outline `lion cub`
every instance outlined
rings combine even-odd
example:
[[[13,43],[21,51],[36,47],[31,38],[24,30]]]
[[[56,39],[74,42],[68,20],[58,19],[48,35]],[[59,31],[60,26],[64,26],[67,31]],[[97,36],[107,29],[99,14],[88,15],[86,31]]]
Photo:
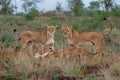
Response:
[[[35,57],[36,59],[41,58],[47,58],[53,56],[55,56],[55,51],[51,48],[49,48],[48,51],[41,55],[39,53],[35,53]]]
[[[69,57],[73,58],[77,58],[80,57],[78,58],[83,59],[86,55],[88,53],[85,49],[73,47],[73,48],[66,49],[61,52],[60,57],[63,58],[71,58]]]
[[[35,53],[35,57],[36,59],[41,58],[47,58],[51,57],[64,58],[78,58],[82,59],[85,58],[88,52],[89,51],[84,50],[86,49],[78,48],[73,48],[65,49],[62,51],[61,51],[58,53],[54,50],[51,48],[49,49],[48,50],[48,51],[41,55],[39,53]]]

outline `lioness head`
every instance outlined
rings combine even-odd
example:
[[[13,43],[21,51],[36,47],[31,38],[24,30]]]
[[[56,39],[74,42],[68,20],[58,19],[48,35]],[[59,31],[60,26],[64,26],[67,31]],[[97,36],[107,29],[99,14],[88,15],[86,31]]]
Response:
[[[50,26],[46,24],[45,26],[47,30],[48,35],[53,36],[56,30],[57,26]]]
[[[64,27],[66,26],[62,26],[62,29],[64,37],[65,37],[67,38],[72,37],[72,28],[73,27],[69,26]]]

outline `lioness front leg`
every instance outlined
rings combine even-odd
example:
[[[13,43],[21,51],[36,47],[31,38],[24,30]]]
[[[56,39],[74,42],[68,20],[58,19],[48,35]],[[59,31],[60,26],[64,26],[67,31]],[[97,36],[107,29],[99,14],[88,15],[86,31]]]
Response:
[[[55,50],[54,45],[54,43],[50,43],[49,45],[49,49]]]

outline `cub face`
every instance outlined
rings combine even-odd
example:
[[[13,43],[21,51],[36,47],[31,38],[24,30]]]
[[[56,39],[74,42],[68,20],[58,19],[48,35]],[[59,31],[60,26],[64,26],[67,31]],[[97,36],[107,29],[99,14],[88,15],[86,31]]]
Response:
[[[69,38],[72,33],[72,27],[70,26],[65,26],[67,27],[62,26],[62,29],[64,37],[68,38],[68,36]]]

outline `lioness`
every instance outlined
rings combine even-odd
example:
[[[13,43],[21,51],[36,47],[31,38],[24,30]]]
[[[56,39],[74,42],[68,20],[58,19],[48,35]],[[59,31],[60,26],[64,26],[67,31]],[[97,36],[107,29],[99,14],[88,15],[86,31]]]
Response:
[[[80,32],[76,30],[72,29],[72,27],[70,26],[64,27],[66,26],[62,26],[62,29],[64,37],[67,38],[68,42],[68,44],[74,47],[78,47],[78,45],[83,45],[91,43],[94,45],[94,49],[98,55],[99,56],[103,56],[102,48],[104,43],[104,35],[110,34],[110,33],[112,30],[114,26],[113,25],[110,19],[108,19],[110,23],[112,26],[110,30],[103,34],[102,34],[98,32]]]
[[[21,50],[22,50],[27,46],[29,42],[31,42],[35,44],[41,44],[45,46],[53,46],[53,50],[54,48],[54,34],[56,30],[57,26],[50,26],[46,24],[46,26],[45,24],[46,30],[42,31],[30,30],[24,31],[21,35],[21,40],[20,38],[21,42],[20,40]]]

